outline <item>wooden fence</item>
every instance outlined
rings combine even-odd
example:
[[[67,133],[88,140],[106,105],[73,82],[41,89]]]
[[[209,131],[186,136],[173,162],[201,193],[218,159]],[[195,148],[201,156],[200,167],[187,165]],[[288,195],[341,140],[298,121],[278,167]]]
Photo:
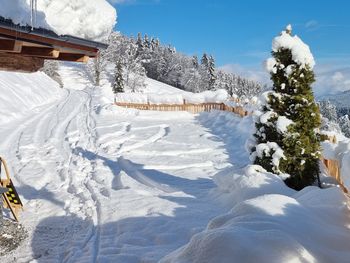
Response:
[[[186,111],[195,114],[202,112],[209,112],[213,110],[219,110],[223,111],[232,112],[241,116],[242,117],[249,115],[250,113],[241,106],[232,107],[227,105],[223,103],[208,103],[194,104],[188,103],[187,104],[185,100],[183,104],[158,104],[146,104],[124,103],[116,102],[115,105],[127,108],[131,108],[141,110],[164,111]],[[327,168],[329,175],[335,178],[345,193],[349,192],[344,185],[341,177],[340,170],[340,163],[336,160],[329,160],[322,158],[321,160]],[[337,143],[336,137],[330,137],[329,140],[333,143]]]
[[[196,104],[186,103],[185,100],[183,104],[146,104],[124,103],[116,102],[115,105],[127,108],[131,108],[141,110],[164,111],[186,111],[195,114],[202,112],[209,112],[213,110],[218,110],[232,112],[238,114],[243,117],[249,115],[249,112],[244,109],[244,108],[240,106],[234,107],[228,106],[223,103],[206,103]]]
[[[340,164],[338,160],[324,159],[323,157],[321,160],[327,169],[330,176],[334,177],[339,184],[342,189],[345,193],[348,193],[348,189],[344,186],[343,180],[341,175]],[[328,138],[331,143],[337,144],[337,138],[334,136]]]

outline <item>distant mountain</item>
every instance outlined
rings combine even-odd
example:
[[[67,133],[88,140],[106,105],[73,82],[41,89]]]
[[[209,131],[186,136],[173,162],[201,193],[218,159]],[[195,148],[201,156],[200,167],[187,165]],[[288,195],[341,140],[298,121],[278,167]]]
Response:
[[[346,114],[350,115],[350,90],[342,92],[332,95],[328,95],[318,98],[319,101],[328,100],[337,107],[337,110],[340,115],[344,115]]]

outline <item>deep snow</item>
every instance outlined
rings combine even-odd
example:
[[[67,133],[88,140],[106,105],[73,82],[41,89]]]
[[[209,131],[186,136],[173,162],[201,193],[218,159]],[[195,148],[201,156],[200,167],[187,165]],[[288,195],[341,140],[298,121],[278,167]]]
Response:
[[[24,202],[25,210],[21,216],[21,221],[28,229],[30,237],[22,246],[11,254],[0,258],[1,262],[159,262],[231,262],[235,260],[241,262],[348,262],[350,237],[348,200],[336,186],[326,190],[310,187],[298,193],[286,187],[280,177],[266,172],[255,166],[249,166],[249,155],[245,148],[245,143],[254,130],[253,117],[241,118],[230,113],[216,112],[194,115],[184,112],[144,112],[112,106],[113,96],[109,84],[100,89],[92,86],[84,70],[68,63],[60,71],[65,87],[62,91],[44,75],[7,73],[1,77],[0,88],[7,92],[3,83],[10,83],[14,87],[26,81],[39,89],[34,97],[31,89],[10,90],[14,98],[23,92],[31,109],[27,110],[21,103],[16,104],[18,115],[7,120],[7,124],[0,127],[0,153],[9,163],[15,184]],[[5,116],[15,109],[8,107],[16,99],[4,102],[2,110]],[[44,101],[35,96],[44,97],[48,89],[54,95],[53,101]],[[162,84],[154,83],[147,88],[150,93],[160,89]],[[46,84],[37,87],[39,81]]]
[[[30,0],[0,0],[1,7],[0,10],[0,16],[7,18],[12,19],[15,24],[27,25],[31,25],[35,27],[40,27],[53,30],[59,35],[71,35],[84,38],[104,41],[113,29],[116,23],[116,9],[105,0],[73,0],[37,0],[37,14],[31,17]]]

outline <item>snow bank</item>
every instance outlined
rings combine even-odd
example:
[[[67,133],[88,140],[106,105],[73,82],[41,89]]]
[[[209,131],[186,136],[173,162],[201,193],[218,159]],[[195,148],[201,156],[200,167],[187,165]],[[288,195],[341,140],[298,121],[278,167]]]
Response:
[[[148,96],[147,94],[135,93],[117,93],[115,97],[115,101],[121,103],[126,103],[143,104],[147,104],[148,102]]]
[[[183,97],[181,94],[173,94],[169,95],[165,94],[146,94],[148,95],[148,99],[150,104],[158,104],[156,105],[165,104],[184,104]]]
[[[338,160],[340,165],[340,173],[343,180],[346,188],[350,189],[350,139],[344,138],[342,138],[339,142],[335,144],[331,142],[327,141],[326,141],[322,143],[323,153],[324,158],[332,160]],[[342,137],[338,137],[338,139],[340,138]]]
[[[222,193],[230,196],[231,203],[235,204],[230,212],[214,219],[209,223],[206,230],[194,236],[188,244],[162,259],[162,263],[179,262],[232,262],[232,260],[239,262],[264,262],[269,263],[278,262],[348,262],[350,254],[348,247],[350,240],[350,230],[347,226],[350,213],[346,205],[347,199],[338,188],[321,189],[314,187],[309,187],[299,192],[289,189],[278,176],[267,172],[259,166],[248,166],[243,174],[229,174],[217,176],[215,180],[219,189]]]
[[[73,1],[69,0],[38,0],[38,6],[37,23],[33,26],[51,29],[61,36],[67,34],[88,39],[101,40],[106,39],[115,26],[116,20],[116,11],[106,0],[77,0]],[[0,0],[2,8],[0,10],[0,15],[6,18],[12,19],[16,24],[27,25],[31,25],[30,4],[30,0]]]
[[[200,93],[180,92],[182,93],[163,93],[159,94],[151,93],[120,93],[116,95],[116,102],[125,103],[138,103],[147,104],[148,102],[152,104],[183,104],[185,99],[186,103],[198,104],[203,103],[222,103],[228,100],[229,96],[226,90],[218,90],[216,91],[207,91]]]
[[[215,91],[206,91],[199,93],[192,93],[188,92],[183,94],[183,96],[187,103],[199,104],[200,103],[221,103],[226,101],[230,98],[226,90],[222,89],[219,90]]]
[[[32,109],[41,105],[47,104],[61,97],[63,93],[63,90],[59,88],[58,83],[54,81],[45,74],[41,72],[28,74],[24,73],[0,72],[0,91],[1,95],[0,112],[0,123],[4,124],[10,121],[27,113]]]

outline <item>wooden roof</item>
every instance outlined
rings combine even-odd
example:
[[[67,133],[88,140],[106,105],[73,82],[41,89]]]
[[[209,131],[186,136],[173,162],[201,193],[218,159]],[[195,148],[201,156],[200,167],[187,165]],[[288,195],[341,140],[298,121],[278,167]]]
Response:
[[[13,24],[11,20],[0,17],[0,70],[14,71],[31,72],[38,71],[43,65],[45,59],[63,61],[81,62],[86,63],[89,59],[97,56],[99,50],[108,48],[106,44],[67,35],[60,36],[52,31],[40,28],[32,28],[28,26],[20,26]]]

